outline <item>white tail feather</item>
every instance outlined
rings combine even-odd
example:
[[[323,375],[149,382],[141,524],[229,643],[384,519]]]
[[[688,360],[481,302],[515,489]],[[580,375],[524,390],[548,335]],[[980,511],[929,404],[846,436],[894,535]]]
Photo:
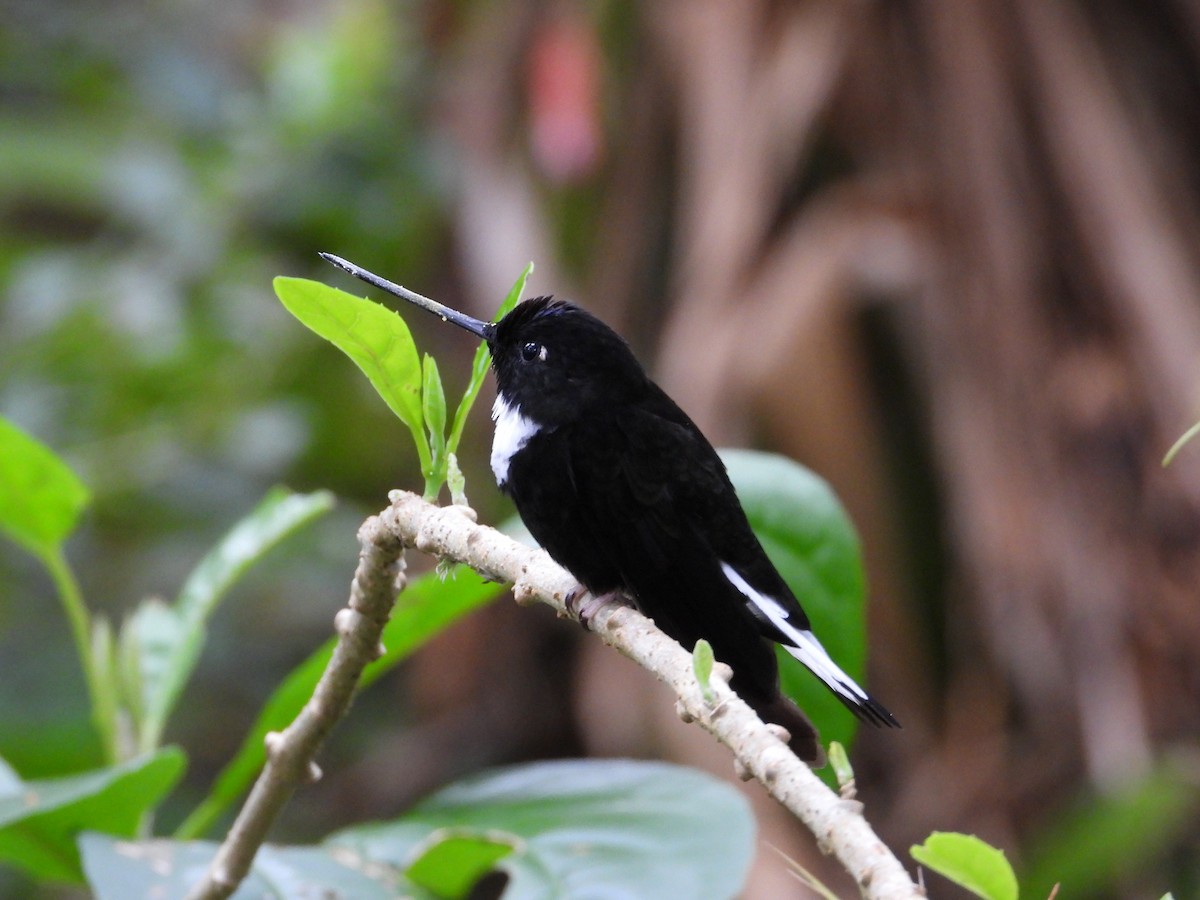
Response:
[[[784,649],[804,665],[826,684],[830,689],[855,703],[869,701],[869,696],[831,658],[811,631],[799,629],[792,625],[785,610],[778,601],[761,593],[750,586],[740,574],[728,564],[722,562],[722,569],[731,584],[782,633],[788,638],[791,644],[783,644]]]

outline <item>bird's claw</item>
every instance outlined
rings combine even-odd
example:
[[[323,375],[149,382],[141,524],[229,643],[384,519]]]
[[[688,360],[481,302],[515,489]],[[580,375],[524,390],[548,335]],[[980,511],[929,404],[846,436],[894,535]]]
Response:
[[[597,595],[592,594],[584,585],[580,584],[567,593],[564,599],[564,605],[568,613],[576,617],[585,630],[590,630],[590,624],[591,620],[607,602],[621,602],[622,596],[617,590]]]

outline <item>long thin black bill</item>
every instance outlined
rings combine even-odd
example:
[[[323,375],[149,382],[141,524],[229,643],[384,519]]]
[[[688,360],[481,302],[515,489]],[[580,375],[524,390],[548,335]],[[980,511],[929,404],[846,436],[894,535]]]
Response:
[[[322,252],[318,253],[324,260],[367,283],[393,295],[401,298],[421,308],[486,340],[490,340],[494,332],[494,326],[448,307],[432,299],[385,279],[350,262],[332,254]]]

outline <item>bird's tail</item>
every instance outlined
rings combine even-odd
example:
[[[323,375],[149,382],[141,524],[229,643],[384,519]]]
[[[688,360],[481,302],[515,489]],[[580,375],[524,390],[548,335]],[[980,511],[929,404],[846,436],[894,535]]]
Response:
[[[899,723],[887,709],[865,691],[839,667],[826,652],[812,632],[788,627],[785,632],[791,642],[783,645],[785,650],[808,668],[830,688],[837,698],[861,720],[877,726],[899,727]]]
[[[771,700],[749,700],[750,704],[764,721],[781,726],[789,732],[788,746],[798,758],[814,768],[820,768],[825,765],[825,754],[816,729],[807,717],[792,701],[778,692]]]

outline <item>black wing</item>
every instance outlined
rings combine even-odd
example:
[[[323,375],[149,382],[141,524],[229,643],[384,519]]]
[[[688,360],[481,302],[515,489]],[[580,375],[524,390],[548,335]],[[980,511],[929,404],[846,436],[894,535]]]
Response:
[[[612,549],[609,562],[646,613],[689,650],[700,636],[710,640],[717,658],[730,664],[740,678],[736,690],[775,695],[777,675],[773,652],[761,642],[764,637],[779,643],[815,674],[859,717],[879,725],[896,725],[895,718],[838,667],[811,632],[808,618],[755,537],[718,454],[690,419],[657,388],[645,404],[621,409],[621,416],[576,429],[569,444],[576,491],[587,520],[596,524],[595,543]]]
[[[618,415],[597,416],[571,426],[561,437],[570,456],[571,492],[578,503],[578,519],[586,524],[594,567],[618,573],[621,585],[660,628],[690,650],[701,637],[712,643],[716,658],[735,669],[734,688],[752,704],[773,701],[777,695],[777,667],[773,652],[762,640],[760,626],[748,610],[744,598],[724,576],[710,536],[726,520],[732,532],[744,518],[718,456],[689,421],[684,425],[650,404],[622,407]],[[590,588],[595,589],[572,565],[570,550],[559,560]],[[548,535],[547,549],[557,557],[553,536]]]

